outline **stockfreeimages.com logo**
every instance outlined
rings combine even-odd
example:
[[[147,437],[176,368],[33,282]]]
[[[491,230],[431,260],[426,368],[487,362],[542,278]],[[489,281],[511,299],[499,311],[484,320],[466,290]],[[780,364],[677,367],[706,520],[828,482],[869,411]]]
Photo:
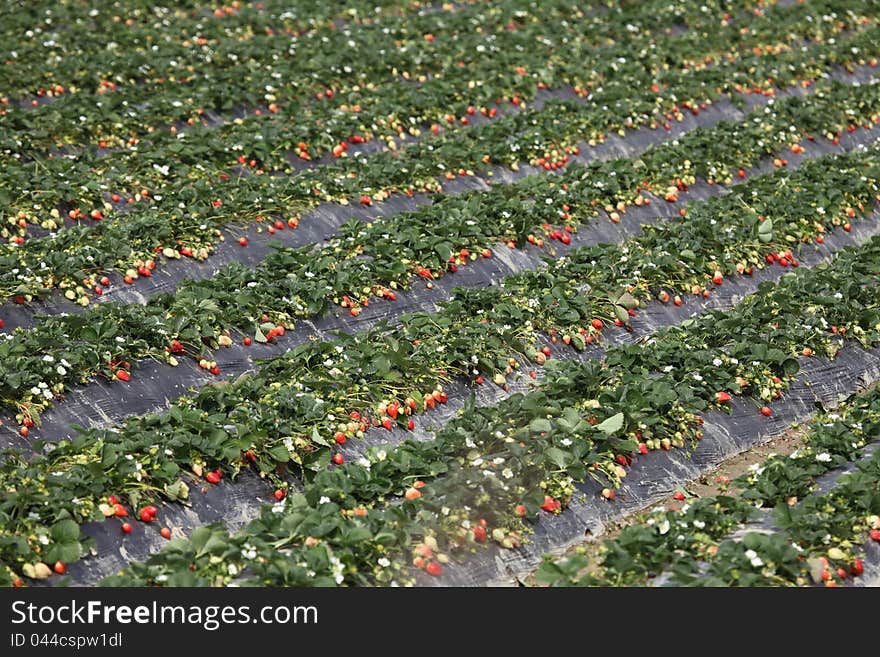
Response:
[[[49,624],[56,623],[65,625],[120,624],[172,624],[200,626],[209,631],[214,631],[224,625],[259,623],[266,624],[318,624],[318,609],[314,606],[267,605],[255,611],[248,605],[239,606],[227,605],[169,605],[156,603],[141,605],[110,605],[97,600],[81,603],[75,600],[61,604],[36,604],[20,600],[12,603],[12,624]]]

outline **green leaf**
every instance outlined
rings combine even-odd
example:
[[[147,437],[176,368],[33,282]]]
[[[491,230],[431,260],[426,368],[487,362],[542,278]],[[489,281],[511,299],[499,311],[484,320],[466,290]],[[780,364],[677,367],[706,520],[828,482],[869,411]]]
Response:
[[[267,450],[268,455],[275,461],[279,463],[285,463],[289,461],[290,457],[288,449],[283,445],[275,445]]]
[[[639,306],[639,302],[633,295],[628,292],[624,292],[618,299],[616,302],[617,305],[621,306],[625,309],[634,309]]]
[[[550,447],[543,452],[548,460],[556,465],[560,468],[564,468],[569,460],[568,455],[561,449],[554,447]]]
[[[79,537],[79,527],[76,522],[69,518],[60,521],[54,524],[51,529],[51,536],[54,541],[61,543],[67,543],[76,542]]]
[[[317,427],[313,427],[310,438],[312,442],[327,447],[333,447],[326,439],[322,437],[318,431]]]
[[[607,435],[612,435],[618,432],[623,427],[624,417],[624,413],[617,413],[594,427]]]
[[[541,418],[537,418],[530,423],[530,429],[532,433],[538,434],[543,433],[547,433],[551,431],[552,427],[551,423],[546,419]]]

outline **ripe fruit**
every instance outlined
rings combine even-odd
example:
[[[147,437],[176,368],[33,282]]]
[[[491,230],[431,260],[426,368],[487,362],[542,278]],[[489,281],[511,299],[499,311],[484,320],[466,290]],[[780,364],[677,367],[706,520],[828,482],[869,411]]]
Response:
[[[770,417],[772,415],[772,411],[769,407],[765,406],[763,406],[760,410],[761,414],[766,417]]]
[[[244,346],[251,346],[252,343],[252,339],[249,337],[245,337],[243,341]]]
[[[122,524],[121,528],[122,532],[126,534],[130,534],[132,530],[132,526],[130,523],[126,522]]]
[[[713,283],[716,285],[721,285],[723,282],[723,275],[720,271],[716,270],[713,276]]]
[[[169,540],[170,540],[171,536],[171,531],[168,527],[164,527],[160,529],[160,534],[164,539]]]
[[[601,320],[597,319],[593,319],[591,323],[592,327],[597,331],[601,331],[603,324]]]
[[[221,478],[221,473],[218,469],[217,471],[213,471],[208,473],[205,477],[208,482],[212,484],[218,484]]]
[[[731,396],[727,393],[723,391],[718,391],[720,392],[716,392],[716,400],[720,403],[725,403],[731,400]]]
[[[673,498],[677,501],[683,501],[685,500],[685,496],[683,492],[681,491],[677,491],[673,494]]]
[[[332,458],[333,463],[337,465],[342,465],[344,462],[344,456],[340,453],[336,453]]]
[[[248,242],[247,238],[243,237],[242,236],[239,240],[239,243],[242,247],[247,246]]]
[[[120,369],[115,374],[116,378],[122,381],[126,382],[130,381],[130,374],[126,370]]]
[[[616,496],[615,491],[609,488],[604,488],[601,492],[602,497],[608,500],[614,500]]]
[[[63,575],[66,573],[66,566],[63,562],[59,560],[54,564],[53,569],[56,574]]]
[[[852,576],[857,576],[861,575],[864,571],[864,566],[862,560],[857,558],[854,563],[851,569]]]
[[[869,535],[872,540],[876,541],[880,541],[880,529],[871,529]]]
[[[526,507],[521,504],[515,507],[515,514],[519,517],[525,517],[527,513]],[[880,531],[878,531],[878,536],[880,536]],[[876,539],[880,541],[880,538]]]
[[[411,501],[419,498],[422,494],[418,489],[410,487],[405,493],[405,498]]]
[[[146,507],[140,511],[139,515],[140,521],[148,523],[154,521],[155,517]]]
[[[114,515],[117,517],[127,517],[128,513],[124,506],[119,503],[114,503],[113,506]]]
[[[439,563],[435,562],[432,562],[427,565],[426,570],[427,573],[433,576],[438,576],[442,573],[442,569]]]
[[[476,526],[473,530],[474,540],[477,542],[482,543],[486,541],[486,529],[482,526]]]
[[[280,501],[286,497],[286,493],[284,490],[280,489],[276,489],[274,492],[274,496],[277,501]]]
[[[29,433],[29,429],[25,426],[20,428],[20,434],[21,436],[26,438],[27,437]]]

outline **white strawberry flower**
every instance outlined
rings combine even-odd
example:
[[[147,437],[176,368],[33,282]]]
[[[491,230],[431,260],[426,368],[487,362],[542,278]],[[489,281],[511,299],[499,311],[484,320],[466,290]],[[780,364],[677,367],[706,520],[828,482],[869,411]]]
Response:
[[[754,550],[749,549],[745,553],[746,558],[748,558],[754,567],[760,567],[764,565],[764,563],[757,554]]]

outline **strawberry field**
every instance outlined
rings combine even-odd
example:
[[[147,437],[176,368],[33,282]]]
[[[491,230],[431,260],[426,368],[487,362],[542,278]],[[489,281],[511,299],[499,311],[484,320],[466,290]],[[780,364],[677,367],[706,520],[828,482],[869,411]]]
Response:
[[[0,584],[112,586],[848,586],[880,584],[880,293],[880,4],[872,0],[647,0],[629,3],[515,0],[203,3],[63,1],[3,4],[0,115]]]

